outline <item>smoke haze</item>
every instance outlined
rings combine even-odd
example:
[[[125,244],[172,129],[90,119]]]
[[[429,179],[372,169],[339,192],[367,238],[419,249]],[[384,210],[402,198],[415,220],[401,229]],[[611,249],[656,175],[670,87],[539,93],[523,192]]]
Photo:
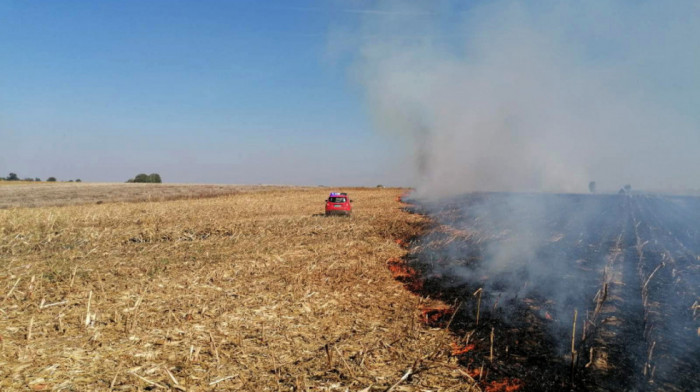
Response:
[[[646,390],[697,389],[697,383],[686,375],[697,372],[700,326],[694,307],[698,300],[700,233],[697,228],[697,198],[678,199],[625,192],[621,195],[570,195],[531,192],[587,193],[590,180],[603,192],[616,192],[627,183],[634,189],[680,193],[700,189],[700,180],[695,170],[700,162],[700,114],[695,107],[700,98],[700,4],[696,2],[542,2],[496,1],[465,4],[456,2],[380,3],[380,13],[367,15],[355,36],[355,75],[362,84],[376,127],[407,146],[414,159],[415,204],[437,224],[412,248],[411,264],[439,294],[456,292],[469,326],[477,305],[472,293],[481,288],[492,319],[517,324],[519,320],[541,320],[549,336],[539,343],[562,357],[572,350],[572,315],[579,310],[581,317],[573,324],[597,326],[576,344],[581,351],[608,356],[613,367],[583,368],[580,374],[591,376],[591,387],[613,390],[637,384]],[[533,325],[528,321],[516,329],[499,328],[518,342],[517,332]],[[616,330],[600,320],[620,320]],[[547,365],[531,374],[543,374],[556,367]],[[563,390],[558,380],[551,387],[534,390]],[[531,350],[524,350],[523,358],[537,357]],[[658,369],[655,377],[645,370]]]
[[[378,15],[367,15],[354,38],[356,59],[354,73],[365,88],[368,105],[377,128],[390,134],[409,147],[415,159],[415,183],[420,196],[442,196],[473,191],[541,191],[586,192],[589,181],[596,181],[602,191],[615,191],[628,182],[638,189],[677,191],[700,187],[695,169],[700,161],[700,117],[694,107],[700,97],[700,7],[697,2],[532,2],[498,1],[466,6],[450,2],[380,3]]]

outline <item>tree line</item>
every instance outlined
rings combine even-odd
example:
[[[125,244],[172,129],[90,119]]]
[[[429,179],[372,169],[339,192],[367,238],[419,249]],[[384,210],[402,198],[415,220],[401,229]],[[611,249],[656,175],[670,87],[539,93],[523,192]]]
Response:
[[[144,174],[146,173],[141,173],[132,178],[126,181],[128,183],[162,183],[161,177],[158,173]],[[39,177],[34,178],[28,177],[24,178],[20,178],[16,173],[11,172],[7,177],[0,177],[0,181],[23,181],[40,182],[42,181]],[[54,177],[48,177],[46,181],[49,182],[55,182],[58,180]],[[82,182],[81,179],[77,179],[73,180],[72,179],[67,182]]]
[[[148,175],[144,173],[140,173],[135,176],[135,177],[128,180],[127,179],[127,183],[162,183],[162,181],[161,176],[157,173],[148,174]]]
[[[31,177],[20,178],[16,173],[11,173],[6,177],[0,177],[0,181],[22,181],[37,182],[41,182],[42,180],[38,177],[33,178]],[[54,177],[48,177],[46,181],[49,182],[55,182],[58,180]],[[77,179],[75,180],[69,180],[69,182],[81,182],[81,179]]]

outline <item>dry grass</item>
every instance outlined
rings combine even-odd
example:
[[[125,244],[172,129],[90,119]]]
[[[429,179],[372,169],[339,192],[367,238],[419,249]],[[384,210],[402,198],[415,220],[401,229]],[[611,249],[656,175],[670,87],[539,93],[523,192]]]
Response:
[[[274,193],[258,189],[218,198],[0,210],[0,390],[143,390],[150,389],[209,390],[368,391],[469,390],[462,372],[450,357],[450,336],[444,329],[430,329],[419,323],[419,307],[427,301],[404,290],[386,268],[386,260],[406,253],[394,240],[416,234],[425,218],[403,212],[394,199],[400,189],[349,189],[356,204],[353,218],[326,218],[320,215],[326,188],[286,189]]]
[[[54,206],[124,201],[160,201],[193,198],[203,198],[274,188],[267,186],[212,185],[171,184],[155,184],[133,183],[128,184],[108,183],[82,183],[48,182],[0,181],[0,208]]]
[[[3,179],[0,179],[0,186],[24,185],[30,185],[47,184],[52,184],[52,182],[44,182],[24,181],[20,180],[16,181],[7,181]]]

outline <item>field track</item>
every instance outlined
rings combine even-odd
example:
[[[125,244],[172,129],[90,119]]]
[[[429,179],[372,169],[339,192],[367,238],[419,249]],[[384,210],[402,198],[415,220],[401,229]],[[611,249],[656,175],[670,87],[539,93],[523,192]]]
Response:
[[[170,390],[323,391],[367,390],[417,390],[433,387],[445,391],[466,389],[465,376],[450,358],[450,334],[444,329],[429,329],[419,323],[420,307],[432,303],[403,289],[386,268],[386,259],[402,257],[406,252],[394,239],[419,235],[426,218],[402,211],[395,199],[401,189],[346,189],[355,201],[352,218],[328,218],[321,216],[328,188],[236,188],[234,194],[196,199],[196,187],[183,200],[123,202],[134,198],[109,197],[138,184],[115,185],[96,199],[89,184],[59,186],[69,194],[56,198],[45,196],[24,205],[64,204],[73,199],[82,204],[17,209],[5,192],[0,197],[7,208],[0,210],[0,390],[113,391]],[[151,201],[171,198],[153,193]],[[137,186],[148,191],[164,186]],[[21,187],[52,187],[44,184]]]

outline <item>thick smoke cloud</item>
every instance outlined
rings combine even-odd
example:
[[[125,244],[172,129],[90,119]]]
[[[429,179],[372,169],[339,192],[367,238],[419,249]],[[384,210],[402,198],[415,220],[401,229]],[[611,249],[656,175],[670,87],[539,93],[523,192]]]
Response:
[[[549,191],[586,192],[589,181],[596,180],[600,190],[615,191],[628,182],[638,189],[677,191],[700,188],[700,180],[694,172],[700,161],[700,116],[694,106],[700,99],[700,8],[696,1],[661,2],[546,2],[491,1],[466,6],[460,2],[379,3],[379,12],[368,14],[354,36],[356,51],[354,73],[365,89],[368,104],[377,128],[390,133],[409,146],[415,162],[415,181],[420,195],[442,196],[470,191]]]

